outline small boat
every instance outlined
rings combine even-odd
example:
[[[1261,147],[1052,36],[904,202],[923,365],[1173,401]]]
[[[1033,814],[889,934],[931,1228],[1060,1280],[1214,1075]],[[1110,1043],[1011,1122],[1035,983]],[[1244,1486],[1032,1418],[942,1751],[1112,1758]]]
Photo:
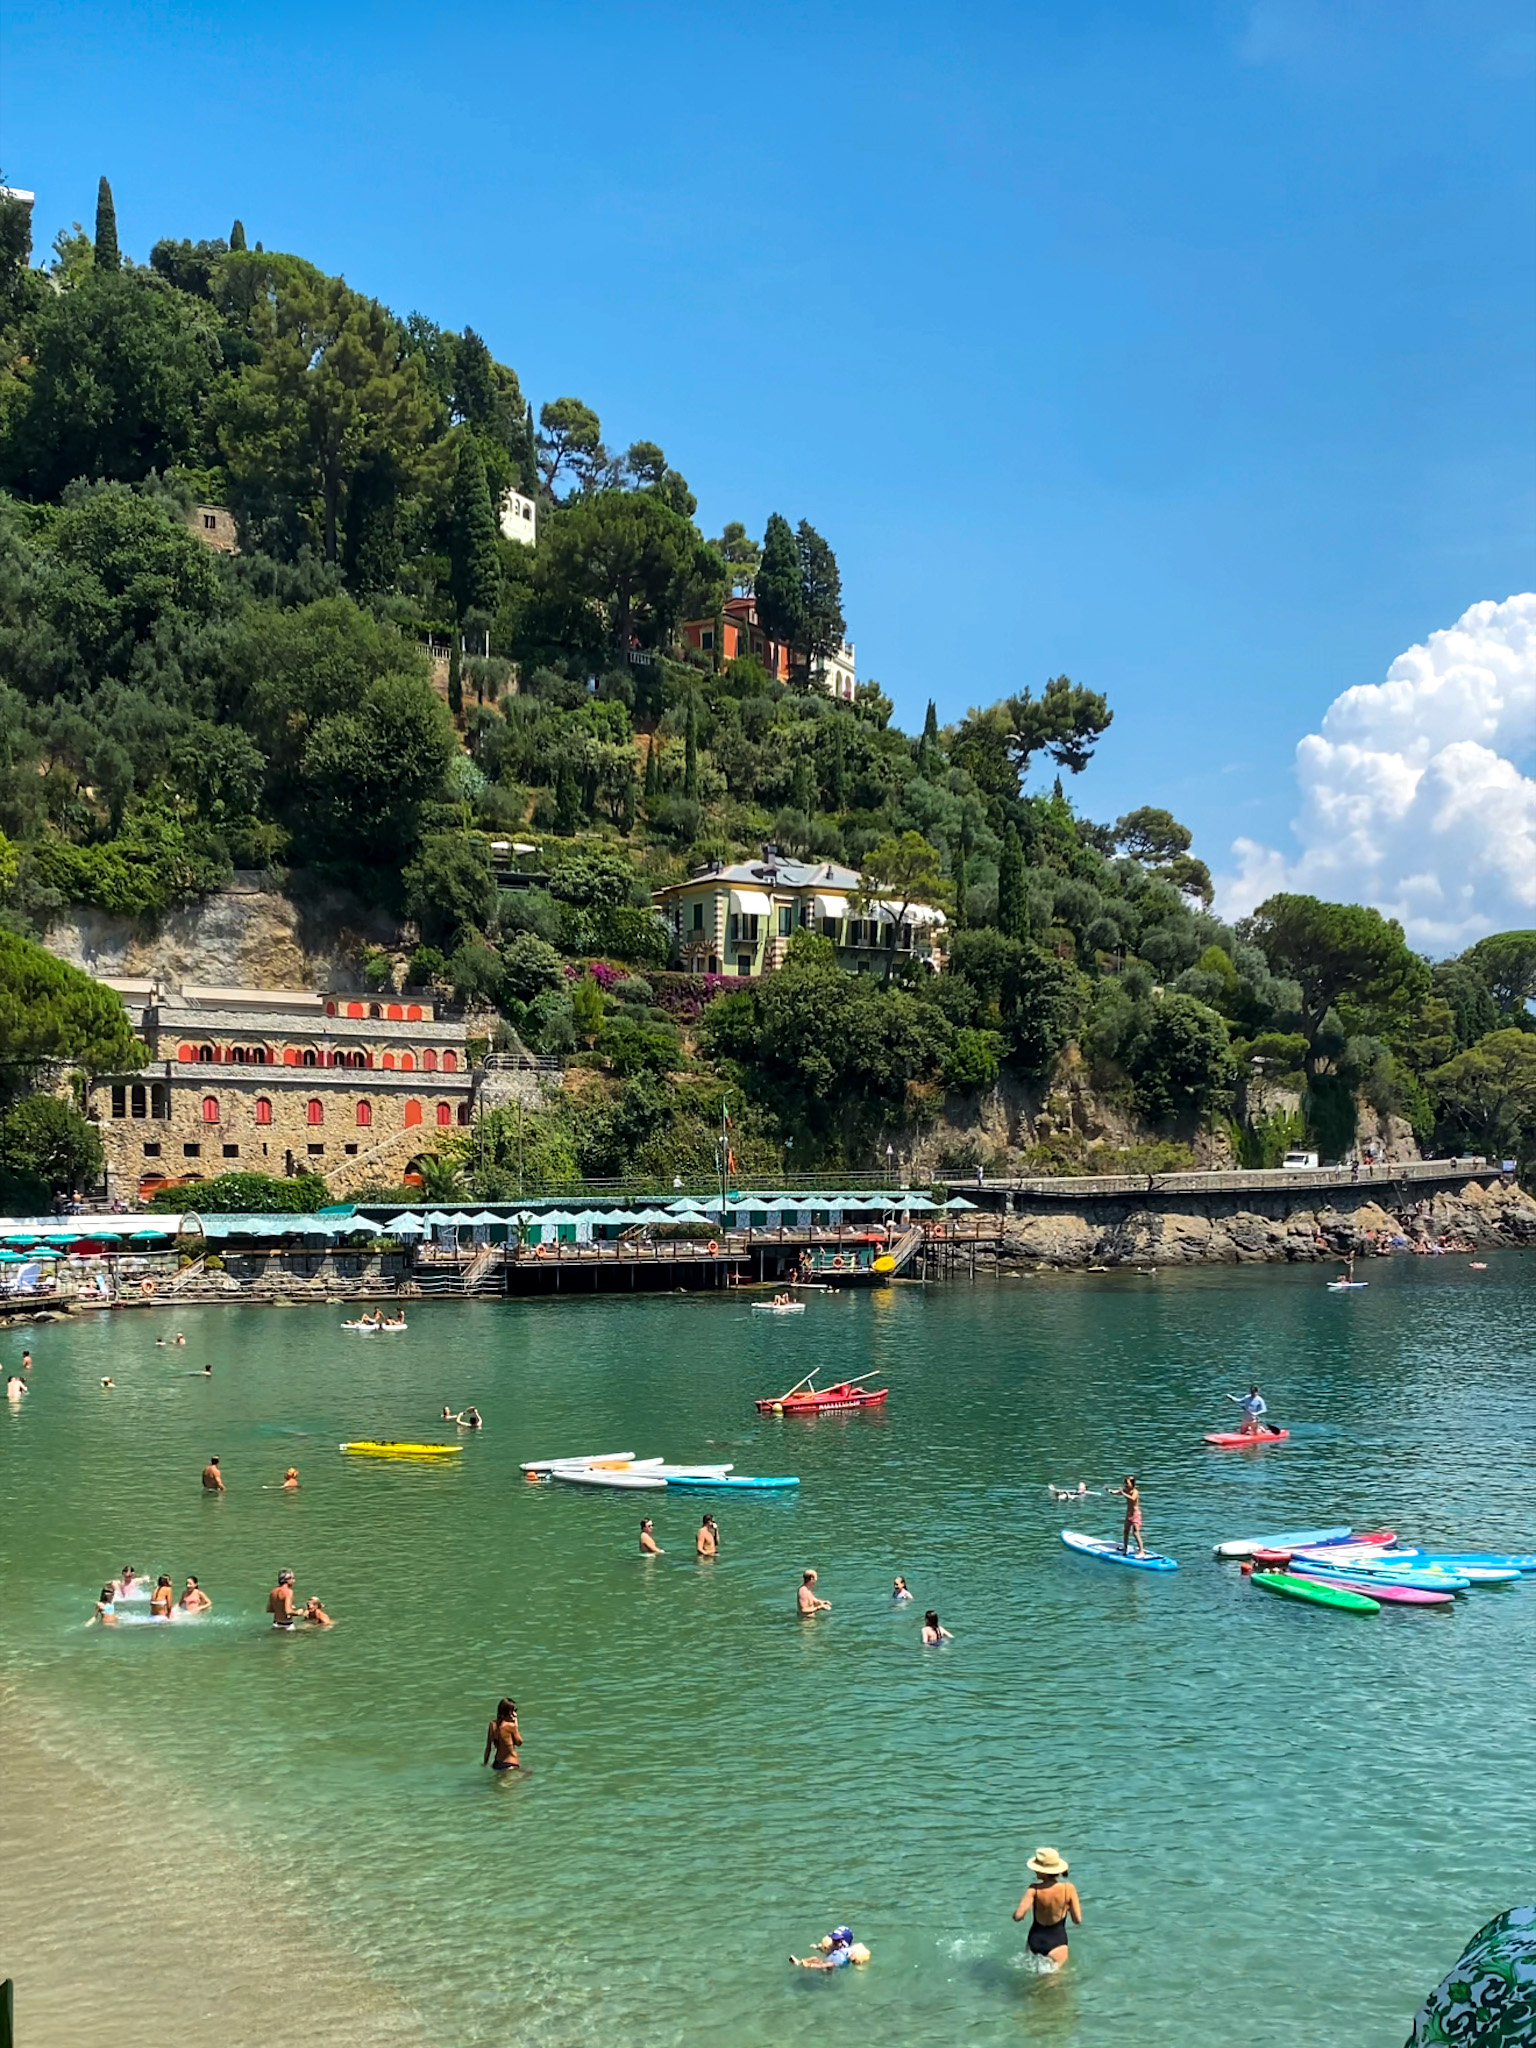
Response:
[[[776,1300],[771,1302],[751,1304],[753,1313],[759,1313],[781,1315],[800,1314],[805,1312],[805,1304],[799,1301],[785,1300]]]
[[[1287,1440],[1291,1432],[1284,1429],[1267,1429],[1256,1432],[1218,1432],[1205,1434],[1204,1441],[1209,1445],[1225,1448],[1250,1448]]]
[[[750,1490],[782,1490],[796,1488],[801,1484],[797,1476],[765,1477],[728,1474],[712,1476],[695,1473],[683,1475],[668,1475],[667,1486],[681,1490],[729,1489]]]
[[[1311,1604],[1359,1613],[1376,1614],[1381,1610],[1379,1600],[1344,1586],[1327,1586],[1313,1580],[1280,1572],[1253,1572],[1251,1580],[1253,1586],[1276,1595]]]
[[[344,1321],[340,1327],[344,1330],[358,1333],[371,1334],[396,1333],[408,1329],[406,1320],[376,1322],[365,1318],[353,1321]]]
[[[1095,1538],[1079,1532],[1064,1529],[1060,1533],[1062,1543],[1070,1549],[1106,1562],[1139,1569],[1163,1572],[1177,1570],[1177,1564],[1172,1558],[1156,1553],[1138,1554],[1108,1540]]]
[[[888,1396],[889,1388],[869,1389],[861,1383],[876,1374],[867,1373],[824,1389],[817,1389],[814,1384],[814,1370],[785,1395],[759,1400],[755,1404],[758,1412],[778,1414],[812,1414],[825,1411],[853,1409],[884,1404]]]
[[[1256,1549],[1285,1550],[1291,1551],[1310,1546],[1323,1546],[1345,1541],[1352,1535],[1351,1527],[1343,1526],[1308,1529],[1227,1541],[1214,1546],[1214,1555],[1227,1559],[1249,1558]]]
[[[463,1444],[429,1444],[393,1441],[357,1440],[342,1443],[339,1447],[344,1453],[381,1458],[426,1458],[445,1457],[460,1454]]]

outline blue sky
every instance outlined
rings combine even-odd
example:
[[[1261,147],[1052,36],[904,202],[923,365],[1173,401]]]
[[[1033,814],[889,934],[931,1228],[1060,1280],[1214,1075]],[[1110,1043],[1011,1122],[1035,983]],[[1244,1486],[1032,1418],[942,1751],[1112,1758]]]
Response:
[[[861,673],[880,678],[912,725],[932,694],[944,717],[1062,671],[1109,694],[1116,725],[1075,795],[1100,818],[1150,800],[1183,815],[1214,867],[1239,835],[1282,847],[1298,804],[1292,754],[1332,701],[1476,603],[1532,588],[1536,535],[1536,167],[1532,146],[1536,42],[1529,7],[1495,0],[1153,5],[765,5],[734,13],[694,6],[86,6],[9,0],[0,44],[5,174],[38,193],[38,241],[92,210],[98,174],[112,177],[124,250],[143,261],[160,234],[221,235],[238,213],[253,240],[299,251],[395,306],[480,330],[537,401],[572,392],[597,407],[609,440],[658,439],[698,492],[702,524],[807,516],[836,546]]]

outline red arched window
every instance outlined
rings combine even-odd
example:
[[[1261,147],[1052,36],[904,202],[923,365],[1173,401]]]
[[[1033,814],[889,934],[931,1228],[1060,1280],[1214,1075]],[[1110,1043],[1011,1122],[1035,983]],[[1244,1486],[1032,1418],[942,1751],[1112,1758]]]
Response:
[[[258,1097],[255,1104],[255,1121],[257,1125],[266,1126],[271,1125],[273,1116],[273,1106],[270,1099],[263,1097]]]
[[[383,1056],[382,1065],[387,1070],[393,1070],[396,1065],[395,1055],[392,1052],[386,1051]]]
[[[386,1005],[386,1017],[391,1020],[399,1021],[403,1019],[403,1011],[402,1006],[396,1003]]]
[[[333,1001],[327,1001],[325,1007],[325,1015],[333,1017],[337,1014],[337,1004]]]
[[[415,1071],[415,1059],[413,1053],[405,1052],[400,1055],[400,1071]]]
[[[192,1063],[196,1057],[194,1049],[190,1044],[182,1043],[178,1048],[177,1057],[179,1062]]]
[[[421,1061],[422,1069],[428,1072],[437,1071],[437,1053],[431,1049],[423,1050]]]
[[[458,1063],[456,1054],[449,1049],[442,1054],[442,1070],[446,1073],[452,1073],[458,1071]]]
[[[298,1065],[299,1053],[296,1047],[289,1045],[284,1048],[283,1055],[283,1064],[290,1066]]]
[[[407,1129],[420,1125],[422,1121],[422,1104],[418,1101],[413,1099],[406,1102],[404,1117],[404,1124]]]
[[[439,1102],[436,1106],[436,1122],[439,1127],[447,1127],[451,1125],[453,1120],[452,1105],[447,1102]]]
[[[220,1109],[218,1097],[211,1095],[207,1095],[203,1098],[201,1107],[202,1120],[206,1123],[217,1123],[220,1119]]]
[[[352,1002],[347,1005],[346,1014],[349,1018],[361,1018],[364,1014],[363,1005],[359,1002]]]
[[[323,1102],[318,1098],[310,1098],[307,1104],[307,1123],[313,1127],[322,1124],[324,1120]]]
[[[371,1104],[365,1100],[360,1100],[356,1107],[356,1122],[359,1127],[370,1127],[372,1122],[372,1111]]]
[[[416,1004],[406,1005],[406,1021],[421,1021],[423,1012],[420,1005]]]

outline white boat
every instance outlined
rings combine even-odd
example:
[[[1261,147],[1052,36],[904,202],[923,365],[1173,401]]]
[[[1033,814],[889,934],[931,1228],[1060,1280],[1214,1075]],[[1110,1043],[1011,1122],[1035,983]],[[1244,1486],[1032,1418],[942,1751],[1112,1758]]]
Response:
[[[373,1334],[397,1333],[406,1330],[408,1326],[404,1320],[393,1322],[374,1322],[363,1318],[363,1320],[343,1322],[340,1327],[344,1330],[360,1333]]]
[[[805,1303],[796,1301],[783,1302],[755,1303],[751,1305],[753,1313],[763,1313],[781,1315],[805,1313]]]

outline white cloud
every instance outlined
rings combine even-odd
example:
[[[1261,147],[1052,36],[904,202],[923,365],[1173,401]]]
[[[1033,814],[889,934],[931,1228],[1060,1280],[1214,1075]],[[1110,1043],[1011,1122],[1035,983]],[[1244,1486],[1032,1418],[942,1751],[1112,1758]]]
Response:
[[[1522,769],[1536,750],[1536,593],[1475,604],[1451,627],[1434,633],[1394,661],[1383,683],[1351,687],[1332,703],[1318,732],[1300,740],[1295,761],[1302,811],[1292,826],[1300,850],[1294,857],[1244,838],[1233,843],[1238,872],[1218,878],[1218,908],[1236,918],[1279,888],[1371,904],[1401,921],[1411,944],[1437,955],[1459,950],[1488,931],[1536,925],[1536,780]]]

